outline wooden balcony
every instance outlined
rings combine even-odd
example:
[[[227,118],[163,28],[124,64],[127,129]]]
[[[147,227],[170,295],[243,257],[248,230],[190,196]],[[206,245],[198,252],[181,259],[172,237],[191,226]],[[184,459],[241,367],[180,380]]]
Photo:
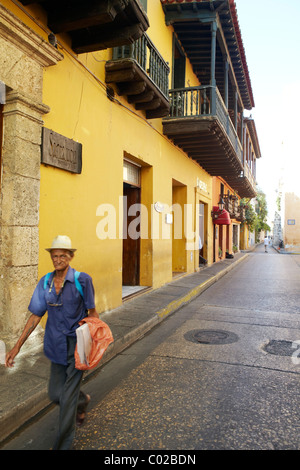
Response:
[[[246,208],[244,206],[240,205],[238,207],[238,214],[236,216],[236,220],[241,221],[239,222],[244,222],[246,219]]]
[[[243,170],[241,174],[237,177],[238,176],[229,177],[227,180],[228,184],[236,190],[241,198],[251,198],[255,197],[257,193],[256,190],[256,180],[250,169],[246,161],[243,166]]]
[[[194,87],[172,90],[170,90],[170,98],[171,108],[170,115],[163,119],[163,132],[177,145],[181,148],[210,174],[213,176],[220,176],[227,180],[230,175],[233,179],[238,178],[243,170],[242,155],[242,147],[234,126],[217,87],[207,86]]]
[[[225,210],[230,214],[230,218],[237,218],[237,217],[239,214],[239,209],[238,198],[237,196],[228,194],[229,195],[223,195],[223,199],[225,204]]]
[[[170,110],[168,91],[168,78],[170,70],[168,65],[161,56],[147,35],[145,34],[132,45],[115,48],[113,52],[113,59],[107,62],[105,68],[106,74],[105,83],[116,85],[118,94],[127,96],[128,102],[133,104],[137,110],[145,110],[147,119],[159,118],[168,115]]]
[[[225,205],[225,210],[229,213],[230,217],[230,218],[235,219],[241,222],[245,221],[245,210],[246,212],[245,206],[239,204],[239,200],[237,196],[235,195],[227,194],[229,195],[223,195],[222,197],[224,201]]]
[[[142,36],[149,26],[149,22],[146,14],[140,4],[138,0],[54,0],[20,0],[23,5],[40,4],[47,13],[49,29],[55,34],[66,33],[70,35],[72,42],[72,49],[77,53],[81,53],[90,52],[116,46],[130,44]]]
[[[228,96],[229,108],[234,109],[235,92],[236,88],[239,93],[239,100],[243,105],[244,109],[252,109],[254,105],[253,93],[241,34],[235,2],[230,0],[161,0],[167,26],[172,25],[177,36],[184,50],[192,65],[194,71],[202,85],[216,85],[224,98],[226,93],[224,89],[225,85],[224,76],[226,72],[225,62],[228,62],[230,71],[229,76]],[[216,42],[213,37],[214,23],[216,27]]]

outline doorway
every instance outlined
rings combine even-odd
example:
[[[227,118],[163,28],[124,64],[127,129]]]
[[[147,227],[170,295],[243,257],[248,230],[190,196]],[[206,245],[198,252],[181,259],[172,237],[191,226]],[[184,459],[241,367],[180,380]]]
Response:
[[[134,162],[124,159],[123,164],[123,236],[122,259],[122,299],[127,298],[145,289],[145,286],[140,286],[140,280],[141,274],[140,270],[141,244],[141,166]]]
[[[218,258],[221,259],[222,259],[223,255],[223,225],[219,225],[219,235],[218,252]]]
[[[232,236],[233,236],[232,241],[234,250],[238,250],[239,246],[239,225],[233,224],[232,227],[233,231]]]
[[[205,204],[200,201],[199,202],[199,265],[200,267],[207,264],[207,204]]]
[[[140,204],[140,188],[132,186],[127,183],[123,183],[123,258],[122,281],[122,286],[135,286],[139,285],[140,273],[140,236],[138,236],[140,228],[138,223],[134,231],[130,231],[130,224],[135,220],[137,216],[128,214],[130,207],[135,204]]]
[[[172,211],[173,215],[172,234],[172,273],[173,277],[186,272],[187,270],[186,236],[185,232],[184,209],[187,202],[187,186],[180,182],[172,178]]]

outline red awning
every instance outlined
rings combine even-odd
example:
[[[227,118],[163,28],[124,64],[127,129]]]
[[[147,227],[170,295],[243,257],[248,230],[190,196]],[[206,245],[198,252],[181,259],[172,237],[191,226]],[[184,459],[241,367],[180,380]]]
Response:
[[[229,212],[224,209],[221,212],[218,207],[219,206],[213,206],[213,222],[214,224],[223,225],[230,225],[231,223]]]

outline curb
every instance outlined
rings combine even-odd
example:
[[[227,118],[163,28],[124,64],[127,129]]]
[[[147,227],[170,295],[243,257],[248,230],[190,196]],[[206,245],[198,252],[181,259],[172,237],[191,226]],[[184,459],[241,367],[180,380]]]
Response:
[[[186,295],[172,302],[165,308],[156,312],[159,318],[162,319],[175,312],[185,305],[189,303],[197,297],[203,292],[225,275],[235,267],[243,260],[249,255],[246,254],[237,261],[215,275],[212,278],[205,281],[198,286],[193,289]]]

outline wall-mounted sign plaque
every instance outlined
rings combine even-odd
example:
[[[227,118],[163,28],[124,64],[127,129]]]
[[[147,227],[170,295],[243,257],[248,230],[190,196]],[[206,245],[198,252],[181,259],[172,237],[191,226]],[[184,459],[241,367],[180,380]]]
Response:
[[[42,163],[62,169],[66,170],[73,173],[80,174],[82,169],[82,144],[76,142],[53,131],[43,127],[42,140],[42,154],[41,159]]]

